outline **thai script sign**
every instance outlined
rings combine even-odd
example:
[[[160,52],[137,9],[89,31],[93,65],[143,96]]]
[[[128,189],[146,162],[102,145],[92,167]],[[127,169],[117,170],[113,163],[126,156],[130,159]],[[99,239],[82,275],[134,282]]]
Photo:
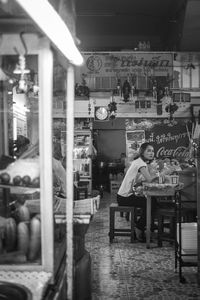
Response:
[[[171,53],[153,52],[146,53],[124,52],[85,52],[83,54],[85,60],[85,64],[80,68],[76,72],[76,82],[81,82],[81,75],[84,74],[90,77],[94,76],[107,77],[119,76],[122,77],[127,77],[127,74],[132,74],[154,76],[163,76],[172,75],[173,63],[173,57]]]

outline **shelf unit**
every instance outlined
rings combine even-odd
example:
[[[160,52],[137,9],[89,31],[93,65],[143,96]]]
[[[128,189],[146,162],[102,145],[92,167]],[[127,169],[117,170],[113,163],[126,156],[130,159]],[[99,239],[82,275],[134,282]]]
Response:
[[[74,172],[79,172],[80,178],[80,184],[81,182],[84,184],[88,185],[88,194],[91,195],[92,187],[92,161],[90,155],[92,140],[91,135],[91,131],[87,130],[79,130],[81,131],[76,130],[74,134],[74,155],[73,159],[74,165]]]

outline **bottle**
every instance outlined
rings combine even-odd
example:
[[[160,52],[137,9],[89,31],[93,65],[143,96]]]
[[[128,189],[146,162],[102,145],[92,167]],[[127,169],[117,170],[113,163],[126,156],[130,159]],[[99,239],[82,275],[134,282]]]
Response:
[[[169,175],[170,174],[170,170],[169,167],[168,167],[166,162],[165,161],[163,168],[163,172],[161,172],[165,175]]]
[[[150,41],[147,41],[146,46],[146,47],[149,52],[150,48]]]
[[[157,175],[158,173],[158,183],[161,184],[163,183],[163,177],[162,177],[160,172],[158,171]]]
[[[140,40],[138,46],[139,50],[142,50],[143,46],[142,42]]]

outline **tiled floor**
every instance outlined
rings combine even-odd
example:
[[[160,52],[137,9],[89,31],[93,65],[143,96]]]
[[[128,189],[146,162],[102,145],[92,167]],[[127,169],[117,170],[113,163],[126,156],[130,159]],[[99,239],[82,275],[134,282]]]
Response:
[[[184,300],[200,299],[200,289],[197,283],[197,268],[184,268],[184,273],[187,283],[183,284],[179,283],[179,279],[178,274],[174,272],[174,248],[167,243],[161,248],[157,247],[156,243],[152,243],[151,249],[146,249],[146,245],[138,242],[131,244],[129,237],[116,237],[114,243],[110,244],[108,235],[109,229],[109,203],[116,201],[109,194],[105,194],[101,200],[100,209],[94,216],[86,235],[86,249],[90,252],[92,260],[92,300],[110,300],[114,299],[131,300],[141,300],[145,299],[160,300]],[[127,221],[119,216],[118,219],[120,226],[127,225]]]

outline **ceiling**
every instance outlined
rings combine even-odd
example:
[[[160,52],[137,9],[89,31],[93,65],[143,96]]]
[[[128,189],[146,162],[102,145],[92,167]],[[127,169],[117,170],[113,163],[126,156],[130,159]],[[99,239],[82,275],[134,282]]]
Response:
[[[155,51],[200,51],[200,0],[83,0],[48,0],[62,16],[63,7],[67,7],[73,12],[74,9],[76,36],[80,42],[79,46],[79,50],[90,51],[139,50],[138,47],[140,41],[150,42],[150,50]],[[13,0],[0,0],[0,33],[23,32],[32,32],[39,31],[37,27]],[[69,14],[64,16],[67,23],[70,18]],[[72,19],[69,23],[72,24]]]
[[[137,49],[139,41],[150,41],[151,50],[156,50],[165,51],[169,50],[180,51],[196,51],[200,50],[200,41],[195,37],[200,36],[200,1],[196,0],[106,0],[75,0],[76,10],[76,33],[81,42],[80,47],[83,50],[103,51],[108,50]]]

